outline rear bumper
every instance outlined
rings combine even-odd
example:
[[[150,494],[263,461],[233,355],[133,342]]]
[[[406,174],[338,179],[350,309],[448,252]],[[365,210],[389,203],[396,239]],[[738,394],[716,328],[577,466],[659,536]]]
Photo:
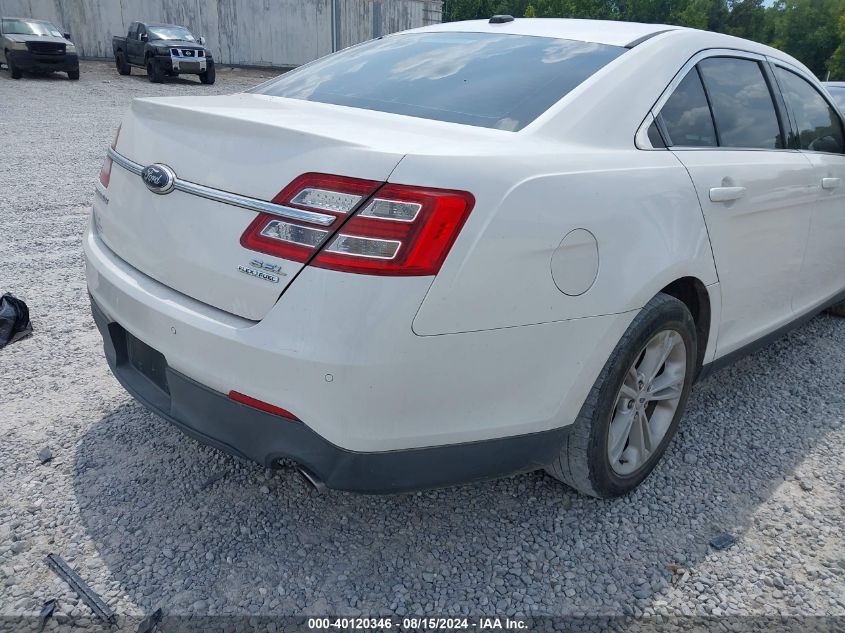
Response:
[[[26,51],[9,51],[8,55],[11,59],[17,68],[25,72],[48,72],[53,71],[60,72],[75,71],[79,69],[79,63],[77,54],[51,55],[43,55]]]
[[[435,485],[536,468],[552,461],[566,426],[574,420],[604,362],[633,316],[623,314],[443,336],[416,336],[411,329],[412,320],[430,286],[431,278],[381,278],[306,267],[260,322],[250,321],[194,300],[150,278],[120,259],[99,237],[96,217],[117,211],[95,199],[95,217],[84,238],[88,289],[99,310],[108,352],[112,322],[163,355],[178,384],[198,385],[215,395],[213,410],[229,412],[211,422],[206,409],[181,400],[174,389],[175,402],[147,397],[122,374],[117,353],[110,353],[116,373],[129,390],[155,409],[221,447],[265,464],[280,456],[292,458],[334,486],[356,489],[406,489],[414,481]],[[240,413],[247,409],[223,396],[233,390],[284,409],[303,421],[301,431],[286,431],[271,415],[273,435],[242,433]],[[318,452],[297,443],[303,432],[334,458],[316,459]],[[420,466],[413,475],[401,474],[418,458]],[[389,484],[353,483],[371,476]],[[395,459],[401,464],[392,471],[384,464]],[[424,469],[439,471],[422,477]],[[447,461],[463,462],[446,468]],[[439,451],[434,460],[427,451]]]
[[[169,367],[165,368],[166,380],[154,381],[128,360],[126,331],[118,323],[110,321],[92,298],[91,303],[94,320],[103,337],[105,354],[112,372],[127,391],[151,410],[173,423],[186,434],[202,442],[234,455],[252,460],[271,468],[282,459],[292,460],[329,488],[366,493],[390,493],[470,482],[542,468],[556,458],[567,428],[514,437],[428,448],[377,452],[356,452],[337,447],[300,422],[269,414],[231,400],[223,394],[208,388]]]

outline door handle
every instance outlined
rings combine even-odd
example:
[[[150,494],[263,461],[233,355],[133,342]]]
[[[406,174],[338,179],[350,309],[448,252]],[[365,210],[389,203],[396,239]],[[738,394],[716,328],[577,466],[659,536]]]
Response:
[[[822,188],[826,190],[831,190],[835,189],[839,187],[841,183],[841,179],[832,177],[826,177],[822,179]]]
[[[714,187],[709,190],[709,197],[712,202],[728,202],[736,200],[744,196],[746,192],[746,188],[737,186],[727,186],[725,187]]]

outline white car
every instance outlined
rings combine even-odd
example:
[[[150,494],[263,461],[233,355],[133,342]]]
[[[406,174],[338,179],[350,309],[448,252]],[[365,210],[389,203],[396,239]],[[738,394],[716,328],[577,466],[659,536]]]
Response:
[[[786,329],[845,299],[845,147],[841,117],[809,69],[781,51],[733,37],[664,25],[498,16],[490,20],[442,24],[379,38],[318,60],[240,95],[136,99],[104,163],[84,244],[93,311],[113,373],[137,399],[199,440],[270,467],[292,460],[313,483],[352,491],[387,492],[464,482],[542,468],[583,493],[604,498],[626,493],[644,480],[669,445],[696,377],[782,334]]]

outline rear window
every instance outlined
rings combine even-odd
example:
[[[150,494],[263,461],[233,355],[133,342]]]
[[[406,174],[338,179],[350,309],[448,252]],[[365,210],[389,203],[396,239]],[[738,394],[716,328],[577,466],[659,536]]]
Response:
[[[752,60],[727,57],[714,57],[703,60],[698,64],[711,104],[721,147],[738,148],[779,149],[784,147],[779,123],[771,93],[759,63]]]
[[[698,72],[694,67],[684,78],[662,108],[659,117],[669,138],[667,142],[670,146],[689,147],[712,147],[717,145],[715,131],[710,109]]]
[[[622,47],[560,39],[506,34],[437,32],[396,35],[377,39],[328,56],[254,89],[254,93],[340,105],[476,126],[516,131],[527,125],[590,76],[626,51]]]

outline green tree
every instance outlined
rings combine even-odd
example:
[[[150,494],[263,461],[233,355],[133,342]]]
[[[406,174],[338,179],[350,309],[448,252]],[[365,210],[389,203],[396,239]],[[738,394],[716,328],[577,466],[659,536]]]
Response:
[[[538,17],[562,17],[596,19],[618,19],[618,14],[614,0],[535,0],[534,6]]]
[[[829,70],[832,76],[845,78],[845,0],[776,0],[772,6],[764,6],[764,0],[445,0],[444,17],[446,21],[485,18],[498,13],[529,17],[564,17],[619,20],[652,23],[666,23],[720,32],[775,46],[799,59],[821,78]]]
[[[845,0],[782,0],[772,8],[779,13],[775,23],[774,38],[771,44],[797,58],[810,68],[820,78],[825,74],[828,61],[843,41],[838,25],[838,20],[845,11]]]
[[[763,4],[763,0],[733,0],[730,6],[726,24],[725,32],[731,35],[760,42],[767,42],[772,40],[774,30],[770,27],[771,21],[766,20],[766,9]]]
[[[516,16],[523,16],[531,0],[445,0],[443,9],[444,21],[452,21],[488,18],[496,14],[508,14]]]
[[[666,21],[671,24],[719,32],[724,32],[729,16],[729,11],[725,0],[691,0],[670,13]]]
[[[839,45],[829,60],[827,67],[830,73],[831,80],[838,81],[845,81],[845,12],[838,18]]]

